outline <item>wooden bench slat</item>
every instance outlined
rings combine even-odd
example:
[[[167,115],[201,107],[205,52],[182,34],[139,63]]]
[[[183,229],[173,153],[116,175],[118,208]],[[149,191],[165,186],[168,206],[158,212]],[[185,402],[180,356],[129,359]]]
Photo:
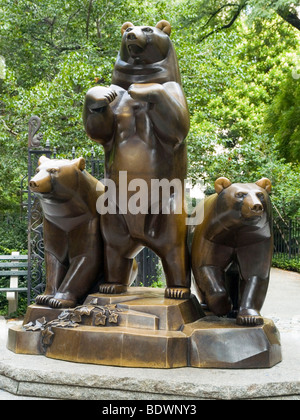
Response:
[[[18,293],[28,293],[29,290],[28,287],[19,287],[19,281],[21,276],[27,277],[28,275],[29,260],[28,255],[20,255],[19,252],[12,252],[12,255],[0,255],[0,277],[7,277],[7,284],[10,283],[10,287],[0,287],[0,293],[6,293],[6,297],[8,300],[8,313],[9,315],[14,312],[18,309]]]
[[[0,260],[8,260],[6,261],[15,260],[28,260],[28,255],[0,255]]]
[[[0,271],[0,276],[27,276],[28,272],[24,270],[10,270],[6,271]]]
[[[5,263],[0,263],[0,268],[21,268],[28,267],[28,262],[9,262]]]

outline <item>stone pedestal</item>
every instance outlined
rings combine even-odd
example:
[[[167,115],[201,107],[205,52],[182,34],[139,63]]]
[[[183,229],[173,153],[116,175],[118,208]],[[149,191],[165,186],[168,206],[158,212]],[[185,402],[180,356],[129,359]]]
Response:
[[[9,329],[7,348],[16,353],[31,354],[43,354],[50,358],[83,363],[129,367],[171,368],[188,366],[204,368],[269,368],[281,361],[281,350],[279,334],[273,322],[265,318],[264,325],[255,327],[241,327],[236,325],[235,320],[215,317],[204,313],[197,299],[192,295],[190,299],[178,300],[164,298],[164,291],[160,289],[142,288],[130,288],[126,293],[119,295],[92,294],[88,296],[83,305],[72,309],[62,310],[33,305],[29,307],[22,327],[13,327]]]

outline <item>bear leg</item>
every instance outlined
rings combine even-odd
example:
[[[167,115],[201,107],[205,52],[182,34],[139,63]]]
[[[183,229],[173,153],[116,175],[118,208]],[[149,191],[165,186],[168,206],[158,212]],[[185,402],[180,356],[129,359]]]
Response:
[[[112,294],[116,294],[125,293],[128,287],[136,275],[136,271],[137,269],[133,258],[127,258],[121,255],[120,254],[121,250],[115,249],[106,245],[105,254],[106,258],[105,271],[105,283],[101,284],[99,288],[99,293]]]
[[[263,324],[263,318],[260,313],[262,307],[266,296],[269,282],[269,277],[264,279],[257,276],[251,276],[245,281],[243,278],[242,283],[242,294],[240,306],[237,317],[236,321],[238,325],[250,326],[261,325]]]
[[[81,255],[72,258],[68,271],[61,285],[56,293],[49,301],[49,306],[56,308],[64,308],[75,307],[89,292],[96,281],[101,267],[99,261],[92,255]]]
[[[53,298],[57,291],[65,276],[67,271],[67,267],[60,263],[58,259],[52,254],[46,251],[45,253],[46,271],[47,275],[46,282],[46,287],[45,291],[42,295],[38,295],[35,300],[36,304],[45,306],[49,305],[50,298]]]
[[[188,299],[190,296],[190,275],[187,252],[186,248],[180,247],[175,247],[171,250],[168,249],[165,253],[159,250],[159,255],[161,259],[166,279],[167,286],[165,290],[165,297],[173,299]]]
[[[225,271],[219,267],[215,266],[205,266],[198,268],[193,271],[196,283],[204,297],[205,301],[209,310],[218,316],[223,316],[229,313],[232,307],[231,300],[227,292],[225,285]]]

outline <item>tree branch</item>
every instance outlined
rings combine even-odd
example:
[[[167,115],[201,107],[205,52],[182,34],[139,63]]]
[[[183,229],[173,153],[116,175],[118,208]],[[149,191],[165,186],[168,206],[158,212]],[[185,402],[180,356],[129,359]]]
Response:
[[[287,22],[300,31],[300,19],[296,11],[291,11],[289,7],[288,6],[285,8],[280,8],[276,10],[276,13]]]
[[[82,48],[80,45],[76,45],[68,47],[61,47],[57,45],[52,41],[50,41],[46,39],[41,38],[38,36],[37,36],[31,32],[31,37],[35,40],[39,42],[43,42],[47,44],[53,48],[54,49],[60,52],[67,51],[71,51],[78,50]]]
[[[69,16],[65,27],[62,39],[63,42],[65,38],[69,27],[69,25],[71,21],[76,15],[79,11],[80,13],[80,9],[77,9],[74,13]]]
[[[93,0],[89,0],[88,10],[86,22],[86,37],[88,41],[89,38],[89,28],[90,20],[93,4]]]
[[[240,3],[242,4],[232,4],[231,6],[233,6],[238,9],[236,11],[229,22],[229,23],[226,24],[218,28],[216,28],[201,38],[200,37],[200,42],[204,41],[207,38],[212,35],[212,34],[221,32],[221,31],[229,28],[233,25],[240,15],[242,10],[246,7],[247,3],[247,0],[245,0]],[[205,28],[210,21],[213,17],[214,17],[222,10],[226,7],[228,7],[231,5],[229,4],[222,6],[218,11],[214,12],[212,16],[209,20],[204,26]]]
[[[204,28],[209,25],[209,24],[213,18],[219,14],[223,9],[230,7],[235,7],[239,6],[236,4],[230,3],[222,6],[216,11],[212,13],[209,19],[203,27]]]
[[[11,128],[8,127],[3,118],[0,117],[0,119],[3,124],[5,129],[10,133],[15,136],[18,136],[18,133],[14,132]]]

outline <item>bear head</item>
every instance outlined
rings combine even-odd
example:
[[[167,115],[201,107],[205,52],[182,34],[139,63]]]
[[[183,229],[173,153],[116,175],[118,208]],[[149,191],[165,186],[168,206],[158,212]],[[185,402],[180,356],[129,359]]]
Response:
[[[264,178],[254,183],[236,183],[232,184],[229,179],[223,177],[217,179],[215,182],[215,189],[218,195],[217,200],[217,213],[225,218],[230,218],[233,222],[251,225],[259,225],[261,220],[265,222],[270,219],[271,209],[269,194],[271,191],[271,183],[269,179]]]
[[[68,199],[73,196],[78,187],[78,177],[79,171],[83,171],[85,168],[85,161],[82,157],[73,160],[57,159],[50,159],[45,156],[41,156],[38,162],[38,167],[36,171],[36,175],[29,181],[29,186],[31,191],[42,196],[52,196],[58,199]]]
[[[112,83],[126,89],[133,83],[164,83],[170,81],[174,81],[180,83],[180,76],[176,54],[172,43],[170,39],[171,27],[169,22],[162,20],[155,27],[149,26],[135,26],[130,22],[124,23],[121,29],[122,37],[121,47],[115,65],[112,79]]]

